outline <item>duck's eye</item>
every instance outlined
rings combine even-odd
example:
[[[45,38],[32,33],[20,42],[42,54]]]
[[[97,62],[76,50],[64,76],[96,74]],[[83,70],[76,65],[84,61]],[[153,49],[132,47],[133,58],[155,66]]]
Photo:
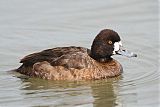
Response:
[[[109,39],[108,44],[112,45],[114,43],[110,40]]]

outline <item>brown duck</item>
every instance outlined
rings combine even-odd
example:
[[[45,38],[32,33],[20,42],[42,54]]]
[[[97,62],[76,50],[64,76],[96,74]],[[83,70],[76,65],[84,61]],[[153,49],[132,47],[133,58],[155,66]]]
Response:
[[[96,36],[92,44],[91,49],[89,49],[82,47],[77,47],[73,46],[69,47],[60,47],[44,50],[40,52],[34,53],[24,57],[20,62],[20,63],[24,63],[16,70],[19,72],[26,75],[33,77],[37,77],[45,79],[58,80],[90,80],[101,79],[118,76],[122,73],[122,67],[120,63],[112,58],[111,56],[117,54],[129,57],[136,57],[137,55],[122,49],[122,45],[121,40],[119,36],[115,31],[108,29],[104,29]]]

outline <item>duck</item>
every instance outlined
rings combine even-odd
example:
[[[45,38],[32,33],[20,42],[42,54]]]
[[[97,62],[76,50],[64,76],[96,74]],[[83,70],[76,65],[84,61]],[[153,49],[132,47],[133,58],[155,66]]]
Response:
[[[97,35],[94,39],[90,49],[83,47],[72,46],[64,47],[57,47],[50,49],[43,50],[43,51],[30,54],[21,59],[20,62],[22,64],[16,71],[22,74],[26,75],[30,77],[35,77],[44,79],[49,80],[94,80],[110,78],[118,76],[122,74],[123,70],[123,68],[121,64],[116,60],[111,57],[114,55],[119,55],[126,56],[130,58],[133,57],[137,57],[137,54],[130,52],[123,48],[122,44],[121,39],[118,33],[113,30],[109,29],[102,29]]]

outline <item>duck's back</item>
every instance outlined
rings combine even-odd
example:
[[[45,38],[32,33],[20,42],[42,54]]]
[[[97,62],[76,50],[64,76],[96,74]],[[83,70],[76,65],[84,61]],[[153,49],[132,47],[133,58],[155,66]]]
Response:
[[[90,57],[89,53],[90,51],[89,49],[81,47],[75,47],[71,46],[73,47],[61,47],[49,49],[36,53],[34,53],[24,57],[20,62],[23,63],[22,66],[19,67],[17,71],[23,74],[34,77],[38,77],[46,79],[61,80],[73,80],[92,79],[97,79],[110,77],[115,76],[120,74],[121,70],[122,69],[120,64],[117,61],[113,60],[106,63],[102,63],[98,62]]]
[[[40,52],[31,54],[26,56],[22,59],[21,59],[20,63],[23,63],[25,65],[33,65],[33,64],[38,62],[45,61],[51,62],[58,58],[62,57],[63,56],[70,55],[68,54],[73,54],[78,52],[82,53],[86,53],[87,51],[87,49],[85,48],[80,47],[76,47],[70,46],[72,47],[59,47],[50,49],[44,50]]]

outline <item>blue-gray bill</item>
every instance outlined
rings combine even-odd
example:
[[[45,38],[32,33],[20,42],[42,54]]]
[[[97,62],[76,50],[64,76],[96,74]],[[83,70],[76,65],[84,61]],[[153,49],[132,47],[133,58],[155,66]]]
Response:
[[[137,54],[134,53],[126,50],[120,50],[116,52],[116,54],[124,56],[131,58],[132,57],[137,57]]]

